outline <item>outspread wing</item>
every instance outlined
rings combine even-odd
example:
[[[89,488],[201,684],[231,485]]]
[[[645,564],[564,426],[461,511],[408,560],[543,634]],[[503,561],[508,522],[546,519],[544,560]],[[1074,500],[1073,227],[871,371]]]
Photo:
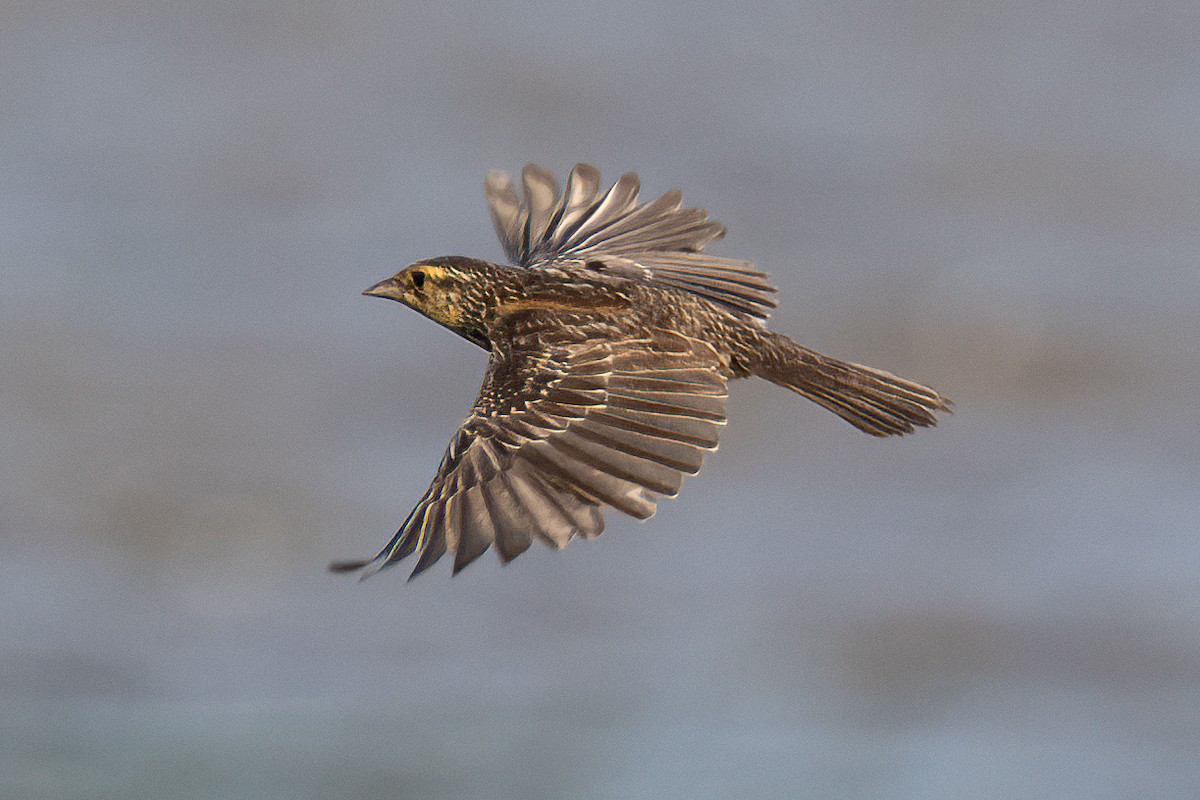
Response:
[[[608,191],[602,191],[598,169],[583,163],[573,167],[561,194],[552,172],[531,163],[521,171],[522,198],[506,173],[491,171],[485,180],[485,193],[496,230],[507,255],[514,263],[525,267],[568,266],[605,270],[688,291],[738,313],[765,319],[776,304],[768,277],[748,262],[711,256],[703,253],[704,246],[724,235],[726,229],[700,209],[682,207],[681,193],[676,189],[647,204],[639,204],[640,181],[635,173],[624,174]]]
[[[371,561],[335,565],[334,569],[364,568],[369,575],[416,553],[414,577],[448,553],[453,553],[455,574],[493,545],[504,563],[525,551],[535,539],[560,549],[574,536],[595,537],[603,530],[602,507],[609,506],[643,520],[654,514],[658,496],[675,496],[685,475],[698,472],[704,453],[717,447],[717,430],[725,422],[726,383],[719,374],[716,354],[706,343],[662,330],[638,338],[618,334],[611,325],[577,316],[537,310],[511,320],[512,331],[494,351],[477,403],[447,449],[434,481],[387,546]]]

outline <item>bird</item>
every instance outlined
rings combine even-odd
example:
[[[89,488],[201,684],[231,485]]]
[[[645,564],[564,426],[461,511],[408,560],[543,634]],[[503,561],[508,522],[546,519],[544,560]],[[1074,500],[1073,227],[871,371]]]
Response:
[[[642,204],[638,175],[628,172],[605,190],[596,167],[580,163],[572,168],[561,191],[551,171],[532,163],[522,169],[520,197],[508,173],[489,171],[483,187],[493,224],[510,265],[456,255],[419,260],[362,293],[399,302],[488,351],[488,365],[478,398],[445,452],[432,483],[388,543],[374,558],[331,563],[330,570],[371,575],[416,555],[410,580],[450,553],[455,575],[493,546],[505,565],[538,541],[560,549],[575,537],[594,538],[604,530],[603,510],[611,508],[643,521],[654,515],[659,498],[677,496],[684,476],[698,473],[704,456],[718,446],[730,380],[758,376],[811,400],[869,435],[886,437],[937,424],[937,412],[951,412],[953,403],[937,391],[878,369],[825,356],[765,327],[776,300],[768,275],[750,263],[703,252],[727,230],[702,209],[684,207],[679,189]]]

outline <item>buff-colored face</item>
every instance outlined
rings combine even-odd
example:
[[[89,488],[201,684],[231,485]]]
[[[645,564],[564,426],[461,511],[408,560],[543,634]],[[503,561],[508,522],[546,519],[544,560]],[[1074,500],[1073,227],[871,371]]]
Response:
[[[446,326],[455,327],[461,325],[464,320],[461,285],[463,277],[460,271],[447,267],[419,262],[406,268],[395,275],[368,288],[363,294],[391,299],[404,304]]]

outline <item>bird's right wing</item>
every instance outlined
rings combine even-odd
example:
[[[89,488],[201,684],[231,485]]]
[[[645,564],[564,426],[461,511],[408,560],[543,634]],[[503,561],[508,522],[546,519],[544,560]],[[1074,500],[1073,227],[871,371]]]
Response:
[[[676,189],[649,203],[639,204],[640,181],[635,173],[626,173],[608,191],[602,191],[599,171],[591,165],[577,164],[571,171],[561,194],[552,172],[532,163],[521,170],[523,197],[519,197],[507,173],[490,171],[485,182],[485,193],[495,228],[508,257],[516,264],[527,267],[568,266],[605,271],[686,291],[749,317],[766,318],[776,303],[767,276],[748,262],[716,257],[703,253],[704,246],[724,235],[726,228],[700,209],[682,207],[681,193]]]
[[[453,439],[431,485],[390,542],[373,560],[333,566],[345,570],[363,568],[368,575],[417,553],[414,576],[453,551],[455,573],[494,545],[505,563],[527,549],[534,538],[560,548],[574,536],[594,537],[604,529],[601,508],[607,505],[643,520],[653,515],[658,496],[675,496],[685,475],[698,472],[705,452],[716,448],[718,428],[723,425],[727,389],[715,352],[706,343],[660,330],[641,336],[622,335],[613,326],[585,318],[566,318],[562,312],[534,311],[514,315],[501,347],[494,350],[480,394],[471,413]]]

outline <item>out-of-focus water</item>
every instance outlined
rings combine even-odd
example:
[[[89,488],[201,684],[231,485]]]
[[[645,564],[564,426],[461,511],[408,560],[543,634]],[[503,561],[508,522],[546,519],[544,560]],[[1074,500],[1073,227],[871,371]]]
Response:
[[[1200,792],[1200,432],[1194,408],[1200,389],[1200,190],[1199,15],[1194,5],[890,4],[714,6],[221,3],[199,5],[9,3],[0,18],[0,608],[0,798],[644,797],[993,798],[1196,797]],[[452,581],[447,567],[405,586],[401,570],[358,584],[323,572],[329,559],[374,553],[419,496],[481,380],[483,353],[401,308],[357,296],[360,289],[417,258],[450,251],[499,258],[479,192],[484,171],[533,159],[565,172],[576,159],[596,162],[609,178],[638,169],[649,195],[677,186],[731,228],[716,253],[753,259],[776,277],[782,304],[771,325],[821,349],[931,383],[959,402],[944,426],[898,441],[874,441],[774,386],[737,384],[720,453],[647,526],[611,517],[608,534],[560,553],[533,551],[503,569],[489,556]]]

